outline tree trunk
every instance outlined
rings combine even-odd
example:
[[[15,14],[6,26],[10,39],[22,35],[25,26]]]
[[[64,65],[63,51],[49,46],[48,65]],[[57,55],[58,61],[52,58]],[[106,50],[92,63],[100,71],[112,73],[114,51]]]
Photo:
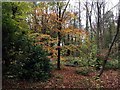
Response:
[[[57,69],[60,70],[60,49],[61,51],[60,46],[61,39],[60,32],[58,32],[58,60],[57,65]]]
[[[100,50],[98,49],[100,49],[99,40],[100,27],[100,11],[99,2],[97,2],[97,34],[96,38],[97,44],[97,55],[98,55]],[[98,67],[99,63],[97,62],[99,62],[99,58],[97,56],[96,62]]]
[[[86,0],[86,29],[88,32],[88,13],[89,13],[87,8],[88,6],[88,2]]]
[[[58,49],[57,47],[58,51],[58,55],[57,68],[58,70],[62,69],[60,67],[60,54],[61,48],[60,47],[61,39],[61,35],[60,30],[61,32],[62,26],[61,21],[63,20],[64,14],[68,5],[70,1],[71,0],[69,0],[66,5],[63,11],[63,13],[61,13],[61,7],[59,3],[60,2],[57,2],[57,6],[58,6],[57,10],[58,12],[58,16],[57,20],[59,20],[58,25],[58,31],[59,29],[58,36]]]
[[[120,11],[119,13],[117,25],[117,30],[112,42],[109,48],[108,53],[106,56],[102,66],[102,70],[101,68],[100,73],[98,76],[99,78],[101,76],[104,70],[106,64],[111,51],[114,44],[118,35],[119,35],[120,27]]]
[[[70,43],[70,36],[68,32],[67,38],[67,42],[66,40],[68,46]],[[70,50],[68,48],[67,52],[67,56],[71,55],[70,54]]]
[[[82,25],[81,24],[81,11],[80,4],[80,0],[79,2],[79,27],[80,29]]]
[[[60,54],[61,48],[60,50],[61,37],[60,32],[61,31],[62,28],[62,27],[61,23],[58,23],[58,31],[59,30],[61,30],[57,32],[59,33],[58,34],[58,49],[57,47],[58,51],[58,58],[57,65],[57,69],[60,70]],[[58,18],[57,18],[60,22],[61,20],[60,21],[61,16],[61,8],[59,4],[59,2],[57,3],[58,5]]]
[[[105,17],[104,14],[105,16],[105,0],[103,3],[103,13],[102,26],[102,31],[103,29],[102,36],[103,34],[102,43],[103,41],[102,45],[103,45],[102,47],[104,50],[105,46],[105,29],[104,24],[105,26],[105,19],[104,21]]]

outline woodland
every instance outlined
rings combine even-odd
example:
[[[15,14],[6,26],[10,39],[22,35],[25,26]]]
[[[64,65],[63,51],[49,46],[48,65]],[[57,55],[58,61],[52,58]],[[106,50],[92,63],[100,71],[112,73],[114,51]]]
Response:
[[[116,90],[120,88],[119,77],[120,77],[119,70],[120,62],[119,64],[120,56],[120,0],[117,4],[110,6],[109,0],[95,0],[97,1],[91,0],[87,0],[89,1],[83,0],[68,0],[64,1],[58,1],[51,2],[53,1],[33,2],[2,2],[2,86],[3,90],[23,89],[33,89],[50,88],[54,89],[59,88],[70,88],[77,89],[84,88],[82,89],[89,88],[99,88],[97,89],[106,88],[111,88]]]

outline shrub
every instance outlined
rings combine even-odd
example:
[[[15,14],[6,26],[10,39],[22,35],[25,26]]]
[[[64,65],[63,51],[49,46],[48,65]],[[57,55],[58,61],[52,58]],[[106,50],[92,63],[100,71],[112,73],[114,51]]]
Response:
[[[29,36],[34,32],[30,31],[26,21],[25,22],[25,17],[20,17],[28,15],[22,12],[23,11],[22,9],[16,10],[16,11],[13,15],[12,10],[13,12],[13,6],[15,6],[17,8],[22,7],[22,3],[3,3],[2,6],[3,6],[2,11],[3,11],[2,16],[2,28],[3,30],[2,35],[4,39],[3,38],[2,45],[3,56],[2,58],[3,74],[8,76],[8,74],[13,76],[17,78],[24,79],[29,79],[42,80],[47,78],[50,76],[50,72],[51,66],[49,62],[50,61],[47,57],[47,53],[43,50],[41,46],[37,45],[34,45],[35,41],[35,40],[32,39],[34,38]],[[20,13],[19,15],[17,14]]]
[[[114,59],[110,61],[108,59],[108,63],[107,61],[105,68],[108,69],[118,69],[119,67],[119,65],[118,60]]]
[[[89,72],[88,68],[82,67],[84,68],[80,67],[82,68],[76,70],[76,73],[79,74],[86,76],[88,75],[90,71]]]
[[[18,60],[17,59],[15,63],[11,64],[11,73],[16,76],[16,77],[20,79],[33,80],[44,80],[49,78],[50,76],[50,72],[51,68],[50,61],[46,56],[47,56],[47,53],[41,49],[43,48],[41,47],[37,45],[37,46],[32,45],[28,47],[31,49],[27,52],[26,51],[22,51],[24,52],[23,55],[25,55],[25,58],[23,58]]]
[[[86,76],[88,75],[88,71],[81,71],[77,70],[76,73],[79,74]]]

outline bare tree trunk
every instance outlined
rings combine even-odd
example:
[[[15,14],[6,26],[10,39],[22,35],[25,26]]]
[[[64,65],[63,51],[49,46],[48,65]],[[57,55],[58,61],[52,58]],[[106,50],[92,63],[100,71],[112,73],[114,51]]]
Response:
[[[58,49],[57,47],[58,51],[58,58],[57,65],[57,69],[60,70],[60,49],[61,51],[60,46],[61,38],[60,31],[58,33]],[[59,6],[59,2],[57,3],[58,7],[58,18],[57,18],[60,22],[61,20],[60,21],[61,18],[61,7]],[[61,23],[58,23],[58,30],[60,30],[62,29]]]
[[[118,57],[118,60],[120,60],[120,34],[119,32],[119,36],[118,45],[118,55],[117,53]],[[120,67],[120,61],[119,63],[119,69]]]
[[[85,4],[86,8],[86,29],[88,32],[88,12],[89,14],[87,7],[88,9],[88,2],[86,0],[86,6]]]
[[[89,21],[91,30],[90,33],[91,31],[91,36],[90,37],[92,41],[93,35],[93,30],[92,23],[91,19],[92,13],[93,1],[91,7],[90,13],[87,6],[87,9],[89,13]]]
[[[68,46],[70,43],[70,36],[68,32],[67,38],[67,42],[66,40]],[[70,54],[70,50],[68,48],[67,52],[67,56],[71,55]]]
[[[58,70],[62,69],[60,67],[60,54],[61,50],[60,46],[61,40],[61,32],[60,32],[62,28],[62,26],[61,21],[62,21],[67,7],[70,1],[71,0],[69,0],[66,5],[63,11],[63,13],[61,13],[61,5],[60,7],[59,2],[57,2],[58,8],[57,7],[58,11],[57,9],[58,13],[58,18],[57,19],[61,22],[59,23],[58,24],[58,31],[59,29],[58,36],[58,49],[57,47],[58,51],[58,55],[57,68]]]
[[[99,39],[100,26],[100,11],[99,2],[97,2],[97,36],[96,37],[97,41],[96,39],[97,43],[97,55],[98,55],[100,50]],[[100,68],[99,67],[99,58],[97,58],[96,61],[97,65],[96,63],[97,66],[96,69]]]
[[[60,46],[61,36],[59,31],[58,34],[58,58],[57,69],[60,70]]]
[[[90,12],[87,6],[87,8],[89,16],[88,16],[90,27],[90,39],[92,42],[93,38],[93,33],[92,20],[91,22],[92,13],[93,3],[92,1],[91,8]],[[93,57],[93,53],[92,48],[93,50],[92,45],[93,44],[90,45],[91,51],[90,49],[91,53],[91,59]],[[90,65],[89,62],[90,59],[88,59],[88,65]]]
[[[119,13],[117,25],[117,30],[112,42],[109,48],[108,53],[106,56],[102,66],[102,70],[101,68],[100,73],[98,76],[99,78],[101,76],[104,70],[106,64],[111,51],[114,44],[118,35],[119,35],[120,27],[120,11]]]
[[[79,28],[81,28],[81,11],[80,4],[80,0],[79,2]]]
[[[118,54],[117,54],[118,55],[118,60],[120,60],[120,31],[118,36]],[[120,0],[119,0],[119,8],[118,9],[119,9],[119,16],[120,16]],[[118,62],[118,67],[120,71],[120,62]],[[118,81],[120,78],[118,78]],[[120,25],[120,24],[119,25]],[[119,27],[120,27],[120,26]]]
[[[102,43],[103,41],[102,46],[103,44],[102,48],[105,48],[105,39],[104,41],[105,35],[105,29],[104,25],[105,19],[104,21],[105,16],[104,18],[105,12],[105,0],[103,3],[103,13],[102,26],[102,31],[103,29],[102,36],[103,34]]]

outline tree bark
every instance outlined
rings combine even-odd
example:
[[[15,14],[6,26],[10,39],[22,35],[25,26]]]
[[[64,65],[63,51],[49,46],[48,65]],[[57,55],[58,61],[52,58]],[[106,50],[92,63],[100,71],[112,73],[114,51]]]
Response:
[[[82,25],[81,24],[81,11],[80,4],[80,0],[79,2],[79,27],[80,29]]]
[[[60,46],[61,36],[59,31],[58,34],[58,48],[59,46],[58,51],[58,60],[57,65],[57,69],[60,70]]]
[[[100,11],[99,2],[97,2],[97,34],[96,38],[97,46],[97,55],[98,55],[100,50],[99,39],[100,27]],[[99,65],[99,60],[98,56],[96,60],[97,66]]]
[[[57,69],[60,70],[60,46],[61,38],[60,31],[58,31],[58,49],[57,47],[58,51],[58,58],[57,65]],[[62,21],[60,20],[61,18],[61,8],[59,4],[59,2],[57,3],[58,7],[58,16],[57,20]],[[58,30],[61,30],[62,28],[61,23],[58,23]]]
[[[63,13],[61,13],[61,7],[60,7],[58,2],[57,1],[58,9],[57,7],[58,13],[58,18],[57,18],[59,22],[60,20],[60,23],[58,23],[58,31],[59,29],[58,36],[58,49],[57,47],[58,51],[58,55],[57,59],[58,57],[57,64],[57,69],[60,70],[61,69],[60,66],[60,54],[61,50],[60,46],[61,40],[61,35],[60,30],[61,32],[62,26],[61,21],[63,20],[64,14],[68,5],[70,1],[71,0],[69,0],[66,5],[63,11]]]
[[[101,68],[100,73],[98,76],[99,78],[101,76],[104,70],[106,64],[111,51],[114,44],[118,35],[119,35],[120,27],[120,11],[119,13],[117,25],[117,30],[112,42],[109,48],[108,53],[106,56],[102,66],[102,70]]]
[[[86,0],[86,6],[85,4],[86,8],[86,29],[88,32],[88,15],[89,13],[87,7],[88,9],[88,2]]]

